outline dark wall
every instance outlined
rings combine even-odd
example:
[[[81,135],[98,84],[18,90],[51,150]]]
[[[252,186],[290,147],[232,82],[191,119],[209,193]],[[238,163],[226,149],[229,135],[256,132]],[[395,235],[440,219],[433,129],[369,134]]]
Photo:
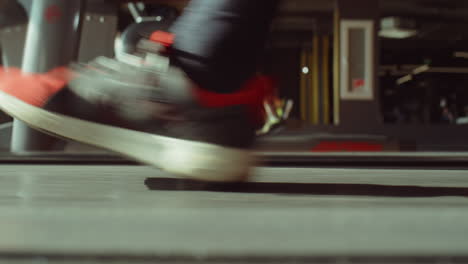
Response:
[[[267,52],[261,68],[265,73],[274,77],[278,81],[280,97],[290,98],[294,100],[296,105],[292,113],[294,117],[299,117],[299,108],[297,107],[299,102],[300,72],[300,49],[295,47],[287,48],[269,48]]]

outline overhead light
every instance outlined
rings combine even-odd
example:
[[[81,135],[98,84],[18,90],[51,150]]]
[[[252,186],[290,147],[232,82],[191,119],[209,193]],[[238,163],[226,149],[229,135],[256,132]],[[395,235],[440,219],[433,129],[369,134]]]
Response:
[[[397,80],[397,84],[400,85],[401,85],[410,81],[413,80],[413,75],[407,75],[403,77],[402,77]]]
[[[468,52],[463,52],[459,51],[461,52],[454,52],[454,57],[459,58],[461,58],[468,59]]]
[[[415,23],[410,20],[394,17],[386,17],[381,20],[381,29],[379,32],[380,37],[396,39],[403,39],[412,37],[418,34],[418,31],[415,25]]]
[[[430,66],[426,64],[427,65],[423,65],[418,67],[413,70],[413,72],[415,75],[423,73],[428,71],[429,69],[430,71]]]
[[[404,39],[412,37],[416,35],[418,31],[414,30],[410,30],[394,29],[384,29],[386,30],[382,30],[379,32],[379,36],[385,38],[400,39]]]

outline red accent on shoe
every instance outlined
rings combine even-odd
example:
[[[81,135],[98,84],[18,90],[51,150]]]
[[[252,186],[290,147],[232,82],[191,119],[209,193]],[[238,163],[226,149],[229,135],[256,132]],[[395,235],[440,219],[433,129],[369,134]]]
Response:
[[[312,148],[311,152],[353,152],[357,151],[364,152],[379,152],[383,151],[384,147],[382,144],[373,143],[365,142],[343,141],[339,142],[329,141],[324,141],[319,143],[319,144]]]
[[[72,77],[71,72],[66,68],[62,67],[54,69],[47,73],[43,74],[24,73],[20,70],[15,68],[0,68],[0,91],[4,92],[21,100],[31,105],[42,107],[50,98],[64,87]]]
[[[169,47],[173,44],[175,39],[175,35],[174,34],[162,31],[156,31],[152,33],[150,37],[150,40],[161,44],[167,47]]]
[[[266,76],[261,75],[257,75],[246,83],[242,89],[236,92],[228,94],[223,94],[211,92],[200,88],[195,88],[194,93],[201,105],[205,107],[214,108],[225,107],[237,105],[244,105],[248,106],[250,114],[254,123],[263,123],[265,118],[263,102],[273,95],[275,85],[272,79]]]

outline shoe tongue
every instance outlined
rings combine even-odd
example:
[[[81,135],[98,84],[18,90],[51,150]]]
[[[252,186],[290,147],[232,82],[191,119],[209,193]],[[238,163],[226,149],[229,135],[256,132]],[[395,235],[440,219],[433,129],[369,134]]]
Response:
[[[169,70],[170,62],[169,58],[158,54],[152,53],[147,53],[145,57],[144,64],[145,67],[148,67],[157,71],[163,72],[167,72]]]
[[[143,39],[137,44],[137,51],[144,52],[157,53],[161,53],[166,51],[166,47],[160,44],[149,40]]]
[[[120,62],[125,63],[132,66],[138,67],[142,65],[143,65],[144,60],[143,56],[138,56],[138,55],[121,52],[120,53],[116,53],[116,57],[115,55],[116,60]]]

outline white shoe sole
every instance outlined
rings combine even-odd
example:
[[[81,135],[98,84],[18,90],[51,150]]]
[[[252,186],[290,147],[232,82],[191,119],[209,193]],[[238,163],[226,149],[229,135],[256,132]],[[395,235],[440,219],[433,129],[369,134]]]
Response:
[[[249,174],[250,168],[253,164],[253,156],[249,151],[223,147],[216,145],[172,138],[99,124],[50,112],[28,104],[10,95],[0,91],[0,108],[11,116],[24,122],[36,129],[67,139],[73,140],[116,152],[143,163],[148,164],[186,178],[208,181],[217,181],[226,182],[246,180]]]

